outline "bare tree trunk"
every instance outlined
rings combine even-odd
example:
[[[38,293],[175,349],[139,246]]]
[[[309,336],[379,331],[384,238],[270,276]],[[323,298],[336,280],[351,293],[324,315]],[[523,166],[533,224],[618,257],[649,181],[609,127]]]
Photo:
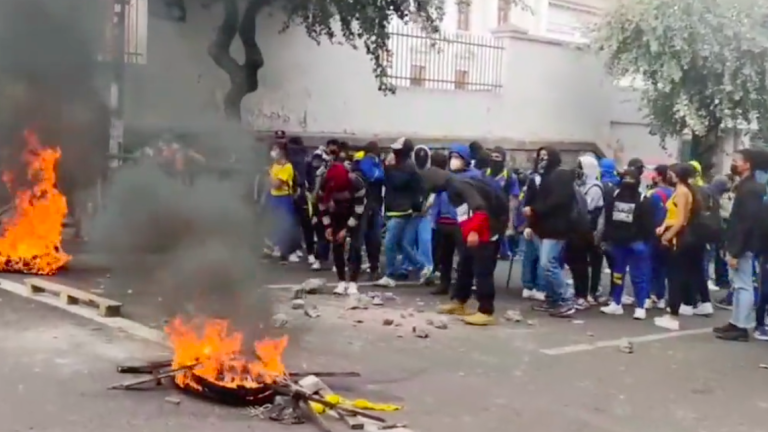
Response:
[[[208,47],[208,53],[214,63],[228,75],[230,80],[230,87],[223,99],[226,118],[241,121],[241,102],[247,94],[254,92],[258,89],[258,73],[264,64],[263,56],[255,37],[257,14],[267,5],[267,0],[248,0],[241,16],[237,0],[221,0],[224,11],[224,17],[217,30],[215,38]],[[239,36],[244,49],[245,57],[243,64],[238,63],[230,53],[230,48],[235,36]]]

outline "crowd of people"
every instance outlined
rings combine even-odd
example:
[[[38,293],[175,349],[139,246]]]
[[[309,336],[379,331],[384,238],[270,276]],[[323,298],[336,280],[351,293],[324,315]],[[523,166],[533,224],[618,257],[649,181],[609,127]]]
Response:
[[[768,177],[768,151],[745,149],[735,152],[728,176],[718,176],[706,185],[698,162],[648,166],[636,157],[624,167],[618,168],[613,160],[586,155],[579,157],[575,167],[564,167],[558,150],[549,146],[538,149],[531,167],[511,167],[502,148],[485,149],[480,143],[456,144],[435,152],[404,137],[389,145],[386,156],[376,141],[358,149],[334,139],[311,153],[299,138],[277,134],[271,150],[270,189],[267,204],[277,224],[264,253],[285,263],[307,261],[312,270],[334,269],[339,282],[333,294],[355,296],[366,256],[368,265],[367,278],[377,286],[392,287],[409,277],[434,286],[433,294],[447,297],[438,312],[461,316],[468,325],[494,324],[495,276],[497,261],[521,259],[523,297],[533,301],[532,309],[563,319],[595,306],[607,315],[621,315],[634,304],[633,319],[645,320],[650,309],[662,310],[653,323],[669,330],[680,329],[679,316],[712,316],[715,307],[732,309],[730,321],[713,330],[719,339],[745,341],[751,337],[768,341],[765,323],[768,286],[760,281],[768,262],[768,201],[765,194]],[[603,293],[601,286],[605,263],[610,273],[610,289]],[[721,289],[729,294],[715,302],[709,297],[712,289]],[[632,282],[632,297],[624,294],[626,278]],[[478,304],[474,311],[467,307],[472,296]],[[714,280],[708,276],[714,266]]]

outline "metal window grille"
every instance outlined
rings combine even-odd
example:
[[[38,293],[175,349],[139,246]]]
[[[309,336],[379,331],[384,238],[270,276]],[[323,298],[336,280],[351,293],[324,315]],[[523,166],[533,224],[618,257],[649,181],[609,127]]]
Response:
[[[113,61],[115,54],[115,37],[117,33],[115,27],[119,23],[120,3],[124,3],[126,8],[125,17],[125,59],[126,63],[146,64],[147,56],[148,0],[111,0],[112,8],[105,8],[107,16],[105,17],[104,36],[101,49],[98,58],[103,61]]]
[[[471,8],[470,3],[466,0],[459,0],[457,3],[457,8],[458,12],[457,17],[457,29],[463,31],[470,31],[470,26]]]
[[[397,87],[422,87],[431,89],[473,91],[500,92],[502,88],[504,49],[503,42],[490,35],[442,31],[434,35],[427,34],[421,28],[397,22],[390,27],[389,53],[383,59],[388,68],[389,82]]]

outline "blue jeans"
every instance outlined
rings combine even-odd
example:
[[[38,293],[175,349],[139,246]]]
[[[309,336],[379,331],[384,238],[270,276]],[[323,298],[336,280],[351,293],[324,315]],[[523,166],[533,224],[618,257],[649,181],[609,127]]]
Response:
[[[432,268],[434,265],[432,253],[432,222],[428,217],[418,216],[414,216],[409,222],[406,227],[404,242],[407,247],[411,248],[416,253],[413,255],[419,259],[416,261],[407,260],[404,254],[405,265],[412,268],[419,269],[427,267]]]
[[[542,285],[543,277],[542,268],[539,263],[539,252],[540,240],[535,236],[529,240],[524,239],[524,247],[522,269],[522,283],[524,288],[531,290],[542,291]]]
[[[753,280],[754,274],[753,253],[747,253],[738,259],[736,269],[732,270],[734,291],[733,298],[733,306],[732,315],[730,320],[731,324],[741,328],[749,328],[751,323],[750,317],[755,303]]]
[[[299,229],[299,222],[296,218],[293,197],[289,195],[283,196],[277,196],[269,195],[269,208],[272,215],[275,226],[273,231],[275,234],[271,240],[275,246],[279,248],[281,255],[286,256],[299,249],[301,243]]]
[[[539,260],[540,264],[543,268],[543,285],[544,289],[547,294],[547,301],[553,305],[563,305],[569,303],[567,287],[563,274],[563,252],[565,241],[553,239],[542,239],[540,244],[539,253]]]
[[[612,263],[611,294],[612,299],[615,304],[621,305],[624,288],[625,275],[628,267],[630,272],[630,276],[634,290],[634,294],[637,308],[645,308],[645,303],[649,296],[651,273],[651,256],[649,248],[647,244],[643,242],[635,242],[625,246],[611,246]]]
[[[402,255],[404,264],[410,262],[416,263],[420,262],[414,250],[405,244],[405,236],[408,225],[412,218],[410,217],[392,217],[387,222],[387,230],[384,242],[384,248],[386,268],[386,276],[391,277],[401,276],[404,272],[403,268],[398,262],[398,256]]]

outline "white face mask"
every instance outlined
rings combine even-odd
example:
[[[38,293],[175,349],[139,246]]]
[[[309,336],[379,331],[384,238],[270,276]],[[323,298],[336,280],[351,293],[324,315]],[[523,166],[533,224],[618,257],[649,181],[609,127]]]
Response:
[[[465,165],[463,160],[460,158],[451,158],[449,162],[449,169],[452,171],[457,171],[463,169]]]
[[[278,159],[280,155],[280,152],[277,150],[272,150],[270,153],[271,158],[274,159]]]

